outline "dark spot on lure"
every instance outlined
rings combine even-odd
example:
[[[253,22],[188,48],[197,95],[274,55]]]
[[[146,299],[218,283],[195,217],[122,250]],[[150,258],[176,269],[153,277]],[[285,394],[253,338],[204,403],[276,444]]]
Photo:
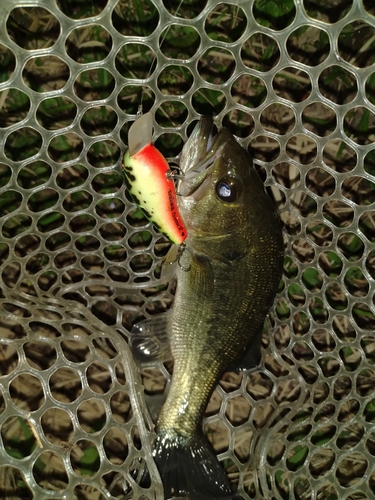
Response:
[[[135,183],[133,182],[137,179],[136,178],[134,175],[129,172],[125,170],[124,173],[125,173],[125,177],[127,177],[128,178],[130,182]]]
[[[131,187],[132,187],[130,182],[129,181],[129,180],[126,175],[124,175],[124,179],[125,185],[127,189],[130,193],[131,195]],[[133,198],[133,195],[132,196]]]
[[[133,200],[137,205],[140,205],[140,202],[138,198],[132,193],[131,192]],[[144,211],[146,216],[147,216],[146,213],[146,211]]]
[[[153,221],[152,220],[151,214],[146,210],[143,207],[142,210],[147,218],[152,221],[152,223],[156,226],[155,222]],[[140,205],[139,201],[137,202],[135,202],[139,205]]]

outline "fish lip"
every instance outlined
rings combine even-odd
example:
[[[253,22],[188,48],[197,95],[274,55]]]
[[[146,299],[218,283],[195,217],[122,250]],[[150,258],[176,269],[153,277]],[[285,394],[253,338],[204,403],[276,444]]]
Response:
[[[199,121],[185,145],[181,157],[181,169],[184,174],[180,181],[178,190],[180,195],[185,196],[192,196],[204,183],[206,186],[216,160],[222,153],[225,146],[228,141],[224,131],[227,129],[223,129],[213,136],[213,121],[211,117],[204,116]]]
[[[186,173],[193,168],[203,160],[212,144],[213,136],[213,119],[209,116],[202,116],[201,118],[194,128],[192,133],[186,142],[181,153],[180,164],[180,168],[183,173]]]

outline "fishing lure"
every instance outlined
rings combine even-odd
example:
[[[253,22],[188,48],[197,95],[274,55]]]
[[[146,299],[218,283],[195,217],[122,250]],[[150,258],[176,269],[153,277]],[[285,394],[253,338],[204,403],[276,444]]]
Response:
[[[135,202],[141,209],[147,218],[159,231],[167,236],[172,243],[181,245],[187,237],[187,231],[178,209],[174,182],[167,161],[157,148],[152,144],[153,124],[153,115],[149,112],[140,116],[130,127],[128,136],[129,148],[124,157],[123,164],[126,185]]]

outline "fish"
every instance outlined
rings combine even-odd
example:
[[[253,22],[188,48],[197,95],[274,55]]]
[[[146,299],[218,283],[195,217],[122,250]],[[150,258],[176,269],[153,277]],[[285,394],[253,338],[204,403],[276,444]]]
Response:
[[[153,225],[173,243],[179,245],[183,243],[187,236],[186,228],[179,212],[173,176],[167,161],[160,151],[152,144],[153,126],[153,114],[149,112],[140,116],[130,127],[128,135],[129,147],[123,158],[123,170],[126,186],[134,201]]]
[[[281,277],[283,264],[283,240],[281,227],[277,212],[254,167],[251,157],[226,128],[222,128],[217,134],[213,135],[213,119],[202,117],[184,146],[181,155],[180,167],[183,174],[177,188],[180,213],[186,226],[188,234],[177,270],[177,287],[172,311],[157,315],[136,325],[135,332],[154,342],[154,353],[167,339],[174,364],[170,389],[158,416],[155,429],[157,437],[153,449],[153,456],[161,476],[166,499],[182,497],[198,500],[235,500],[243,498],[233,491],[228,479],[202,429],[202,420],[209,400],[222,374],[246,361],[244,368],[256,366],[259,362],[261,334],[265,318],[274,300]]]

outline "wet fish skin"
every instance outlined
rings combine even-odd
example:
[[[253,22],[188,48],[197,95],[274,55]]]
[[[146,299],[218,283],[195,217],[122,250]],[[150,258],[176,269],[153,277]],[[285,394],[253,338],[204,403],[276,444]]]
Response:
[[[171,320],[170,337],[174,366],[170,391],[159,415],[156,428],[158,439],[155,446],[154,456],[163,479],[166,498],[176,495],[188,494],[193,500],[234,498],[225,475],[218,463],[212,450],[202,434],[202,419],[209,399],[220,377],[228,367],[241,360],[256,335],[262,328],[266,316],[275,296],[282,271],[283,243],[280,225],[274,206],[268,197],[247,153],[226,129],[222,129],[212,140],[210,133],[212,126],[211,119],[203,118],[184,147],[181,168],[185,175],[178,188],[186,195],[179,198],[179,210],[189,233],[178,271],[178,282]]]

